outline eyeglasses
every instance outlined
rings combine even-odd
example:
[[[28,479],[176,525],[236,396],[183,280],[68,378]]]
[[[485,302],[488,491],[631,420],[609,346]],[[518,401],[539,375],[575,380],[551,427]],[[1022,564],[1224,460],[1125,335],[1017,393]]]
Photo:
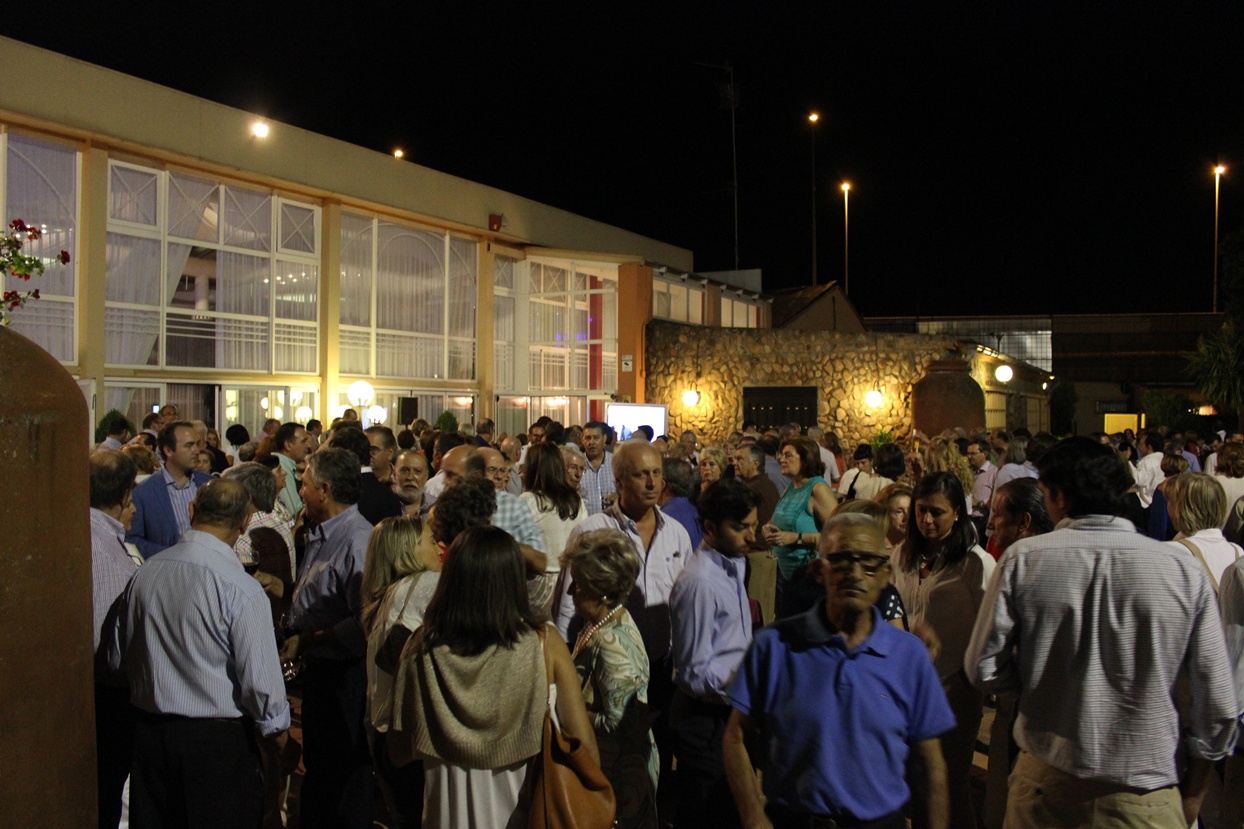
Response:
[[[870,576],[875,574],[890,562],[887,557],[871,554],[861,554],[851,551],[844,551],[824,555],[824,559],[833,570],[841,572],[850,572],[858,563],[866,576]]]

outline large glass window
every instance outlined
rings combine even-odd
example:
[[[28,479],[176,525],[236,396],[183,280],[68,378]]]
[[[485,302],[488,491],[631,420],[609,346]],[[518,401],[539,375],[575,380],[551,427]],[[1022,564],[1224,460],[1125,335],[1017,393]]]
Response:
[[[613,392],[617,386],[617,319],[616,268],[575,263],[528,261],[527,298],[528,388],[533,391],[584,391]]]
[[[77,362],[75,317],[77,260],[76,237],[80,169],[79,154],[75,148],[13,134],[0,136],[0,160],[3,164],[3,209],[0,213],[3,225],[20,218],[29,226],[39,228],[43,234],[38,241],[23,240],[23,253],[42,258],[47,266],[44,276],[25,281],[9,276],[4,279],[4,290],[39,290],[41,297],[13,313],[12,328],[38,344],[62,362]],[[64,265],[53,261],[61,250],[69,251],[72,261]]]
[[[721,327],[755,328],[759,326],[759,306],[746,301],[731,298],[723,294],[720,305],[721,317]]]
[[[705,292],[702,286],[697,283],[688,284],[680,279],[657,277],[653,280],[654,304],[654,317],[664,319],[695,324],[702,324],[704,315],[704,300]]]
[[[374,377],[470,380],[476,379],[475,350],[478,258],[478,244],[473,240],[376,218],[347,214],[342,217],[342,256],[340,324],[341,374]]]
[[[110,166],[105,322],[107,365],[229,370],[265,373],[317,373],[318,367],[319,208],[285,199],[270,192],[217,181],[177,171],[163,171],[114,161]]]

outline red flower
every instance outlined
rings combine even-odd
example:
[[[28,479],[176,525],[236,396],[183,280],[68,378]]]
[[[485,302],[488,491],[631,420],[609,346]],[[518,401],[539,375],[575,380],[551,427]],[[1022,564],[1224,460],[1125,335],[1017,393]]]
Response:
[[[15,230],[19,232],[23,232],[27,229],[24,221],[19,218],[17,218],[10,223],[10,227]]]
[[[37,288],[33,292],[32,296],[35,300],[40,298],[40,292]]]
[[[58,259],[62,264],[68,264],[70,261],[70,255],[66,250],[61,250]]]

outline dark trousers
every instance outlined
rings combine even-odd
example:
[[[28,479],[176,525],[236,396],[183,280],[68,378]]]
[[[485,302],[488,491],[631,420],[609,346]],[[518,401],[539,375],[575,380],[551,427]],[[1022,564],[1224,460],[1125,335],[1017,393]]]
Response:
[[[96,683],[94,689],[97,763],[98,823],[100,829],[117,829],[121,815],[121,802],[125,780],[130,773],[133,738],[133,709],[129,701],[130,694],[128,686],[115,687]]]
[[[302,829],[371,829],[375,798],[371,763],[364,726],[366,690],[366,675],[363,660],[306,659],[303,674],[303,699],[302,712],[304,741],[303,760],[306,772],[302,786],[299,814]]]
[[[376,772],[377,779],[391,819],[391,829],[419,829],[422,825],[422,814],[425,784],[424,764],[417,760],[405,766],[395,766],[389,758],[387,747],[388,732],[380,732],[368,729],[371,736],[371,754]]]
[[[731,709],[728,705],[702,702],[679,690],[674,697],[671,709],[671,729],[674,736],[678,770],[677,797],[675,827],[709,826],[718,827],[740,827],[740,816],[725,775],[722,753],[722,739]]]
[[[257,829],[261,826],[264,788],[252,724],[244,720],[191,719],[135,712],[129,822],[132,829],[216,829],[220,826]]]
[[[809,814],[788,809],[776,803],[769,803],[766,807],[766,814],[770,819],[775,829],[906,829],[906,822],[900,810],[874,820],[861,821],[848,817],[840,817],[836,818]]]
[[[662,820],[674,811],[674,798],[677,788],[672,763],[674,755],[674,740],[670,728],[670,707],[675,690],[672,678],[672,657],[667,654],[663,659],[652,662],[648,690],[649,708],[658,715],[651,728],[658,750],[660,768],[658,781],[657,802],[658,813]]]
[[[802,614],[813,607],[825,594],[825,588],[817,583],[808,570],[808,564],[798,567],[790,579],[784,582],[779,573],[777,618],[785,618]]]

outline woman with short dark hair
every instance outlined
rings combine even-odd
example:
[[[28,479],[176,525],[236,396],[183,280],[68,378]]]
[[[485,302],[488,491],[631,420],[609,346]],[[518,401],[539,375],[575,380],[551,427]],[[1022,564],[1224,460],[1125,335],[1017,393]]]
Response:
[[[567,647],[551,626],[540,626],[529,606],[524,561],[517,543],[506,531],[486,525],[464,530],[449,548],[438,584],[419,631],[411,637],[402,655],[405,677],[402,692],[400,736],[390,737],[391,755],[397,765],[421,759],[425,767],[424,824],[430,826],[504,827],[526,823],[519,804],[531,759],[541,752],[544,712],[554,707],[562,732],[583,743],[591,757],[598,758],[596,741],[583,701],[579,680]],[[552,666],[552,678],[546,674],[545,648]]]

